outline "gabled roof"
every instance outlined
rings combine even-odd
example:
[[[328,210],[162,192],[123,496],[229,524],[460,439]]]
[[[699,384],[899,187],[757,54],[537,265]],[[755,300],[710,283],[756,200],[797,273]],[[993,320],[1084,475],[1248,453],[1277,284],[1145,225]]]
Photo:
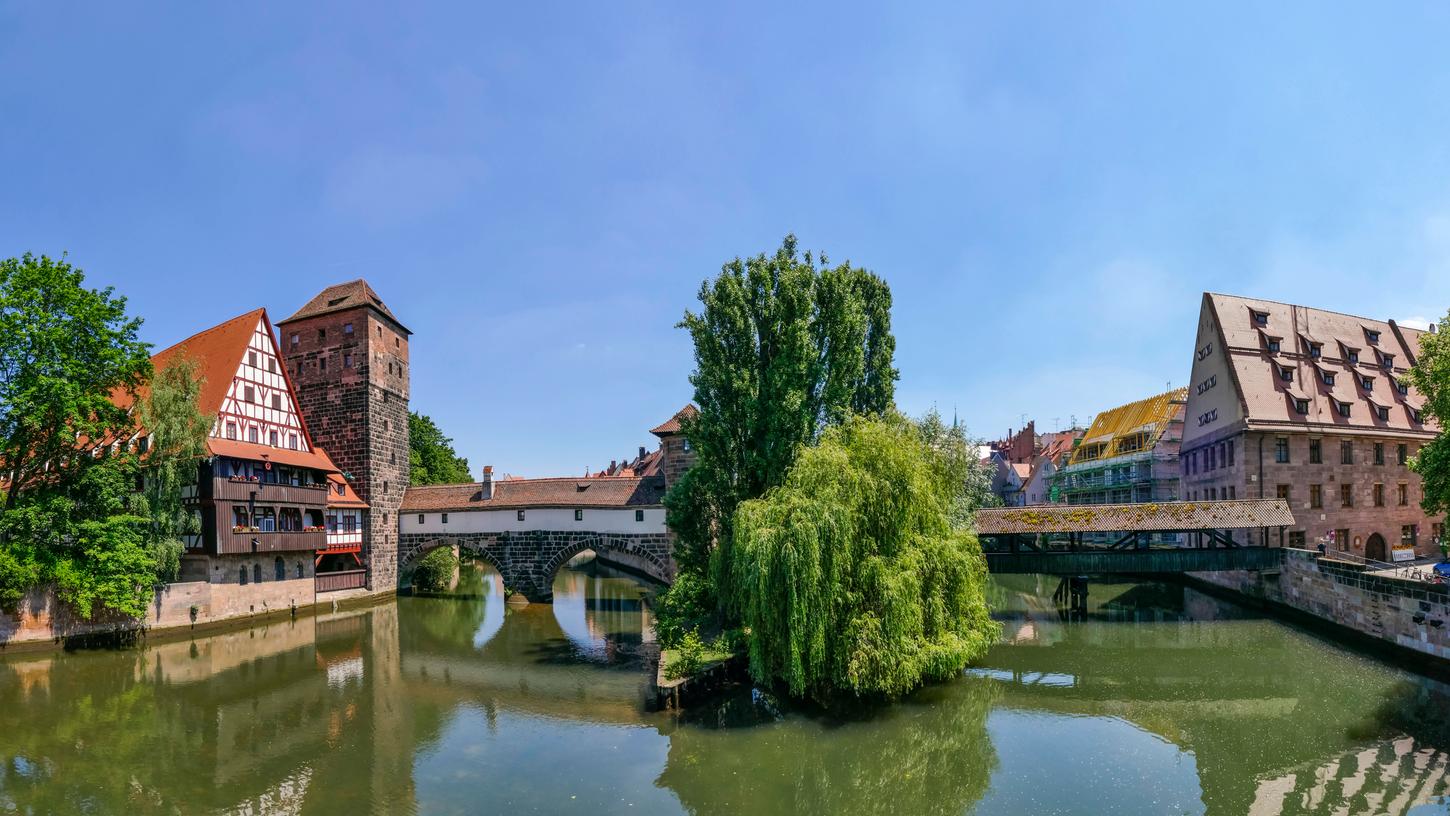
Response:
[[[334,472],[328,474],[329,489],[328,494],[327,507],[365,509],[369,508],[368,504],[360,498],[353,488],[340,473]]]
[[[696,416],[699,412],[693,404],[687,404],[664,423],[649,431],[658,436],[662,436],[680,433],[682,429],[681,420]]]
[[[355,280],[327,287],[315,296],[291,316],[278,322],[279,326],[299,320],[335,312],[339,312],[357,308],[371,308],[383,315],[405,333],[412,334],[396,317],[372,288],[364,279],[360,278]]]
[[[575,478],[512,479],[492,482],[492,498],[483,499],[481,485],[477,483],[451,485],[411,486],[406,491],[399,512],[455,511],[542,508],[618,508],[659,506],[664,494],[664,480],[659,477],[593,477]]]
[[[1095,505],[1037,505],[1025,507],[980,509],[975,518],[978,533],[984,535],[1072,532],[1179,531],[1206,529],[1235,529],[1294,526],[1295,520],[1287,501],[1274,499],[1201,502],[1174,502]]]

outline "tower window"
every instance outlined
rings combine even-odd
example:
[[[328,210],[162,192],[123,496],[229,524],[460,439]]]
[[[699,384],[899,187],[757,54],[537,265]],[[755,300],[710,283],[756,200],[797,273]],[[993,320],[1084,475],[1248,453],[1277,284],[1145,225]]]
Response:
[[[399,347],[400,349],[400,338],[395,338],[395,347]]]
[[[343,325],[343,333],[347,335],[353,334],[353,323],[348,322]]]
[[[318,328],[318,340],[322,341],[326,339],[326,332],[325,328]]]
[[[295,349],[300,344],[300,339],[298,333],[294,332],[290,334],[290,346]]]
[[[319,369],[321,371],[326,371],[327,367],[327,361],[326,357],[321,357],[318,359]]]
[[[353,358],[351,353],[343,353],[343,364],[345,368],[353,368]]]

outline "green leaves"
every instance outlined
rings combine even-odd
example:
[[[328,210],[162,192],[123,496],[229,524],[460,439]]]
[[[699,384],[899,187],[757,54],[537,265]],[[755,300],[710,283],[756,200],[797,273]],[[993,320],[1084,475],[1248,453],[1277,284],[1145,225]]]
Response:
[[[725,587],[738,601],[743,623],[750,631],[751,672],[762,683],[782,682],[794,694],[828,704],[842,695],[895,698],[928,681],[952,676],[985,652],[997,635],[983,596],[987,570],[976,538],[964,524],[973,509],[957,444],[944,442],[939,420],[917,425],[895,414],[875,420],[856,417],[825,431],[818,445],[802,450],[786,480],[761,498],[740,503],[733,522],[733,562]]]
[[[1411,467],[1422,476],[1424,496],[1422,506],[1430,513],[1450,513],[1450,441],[1446,432],[1450,427],[1450,314],[1440,321],[1437,332],[1422,334],[1420,355],[1410,373],[1410,380],[1425,398],[1424,413],[1438,422],[1441,432],[1433,441],[1423,447],[1411,463]]]
[[[410,448],[410,481],[411,485],[455,484],[469,482],[471,477],[467,460],[458,456],[452,446],[452,440],[446,436],[430,417],[410,411],[409,418]]]
[[[731,518],[739,501],[758,497],[783,481],[801,447],[815,442],[823,428],[854,415],[878,415],[891,408],[897,372],[892,363],[895,344],[890,328],[891,295],[886,282],[868,271],[845,263],[831,268],[824,258],[800,253],[793,235],[773,254],[733,260],[700,288],[701,311],[687,312],[680,325],[692,334],[696,367],[691,379],[699,412],[683,429],[697,457],[695,466],[673,486],[665,501],[670,527],[679,536],[675,559],[683,571],[703,572],[717,547],[729,551]],[[728,552],[714,556],[714,572],[731,569]],[[728,618],[732,599],[722,594]]]

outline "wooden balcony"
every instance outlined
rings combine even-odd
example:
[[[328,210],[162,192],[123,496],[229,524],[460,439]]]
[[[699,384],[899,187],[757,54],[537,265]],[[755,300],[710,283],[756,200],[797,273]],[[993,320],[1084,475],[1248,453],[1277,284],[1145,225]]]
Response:
[[[236,531],[230,526],[223,526],[217,530],[217,553],[227,554],[306,551],[313,552],[326,546],[326,532],[321,530],[306,532],[279,531],[269,532]]]
[[[320,593],[350,589],[364,588],[366,584],[366,570],[349,570],[345,571],[318,573],[315,577],[315,592]]]
[[[216,500],[241,501],[246,502],[255,491],[257,504],[281,504],[314,508],[324,508],[328,498],[328,491],[326,485],[310,486],[296,486],[262,482],[234,481],[228,478],[214,478],[211,482],[212,498]]]

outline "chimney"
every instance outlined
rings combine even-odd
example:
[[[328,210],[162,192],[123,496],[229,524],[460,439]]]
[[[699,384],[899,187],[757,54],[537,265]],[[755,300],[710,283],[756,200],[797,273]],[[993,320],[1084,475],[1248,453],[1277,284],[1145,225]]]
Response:
[[[639,446],[638,451],[638,457],[641,461],[646,455],[646,450],[645,446]]]
[[[481,499],[488,500],[492,499],[493,491],[493,469],[492,465],[485,465],[483,468],[481,486]]]

